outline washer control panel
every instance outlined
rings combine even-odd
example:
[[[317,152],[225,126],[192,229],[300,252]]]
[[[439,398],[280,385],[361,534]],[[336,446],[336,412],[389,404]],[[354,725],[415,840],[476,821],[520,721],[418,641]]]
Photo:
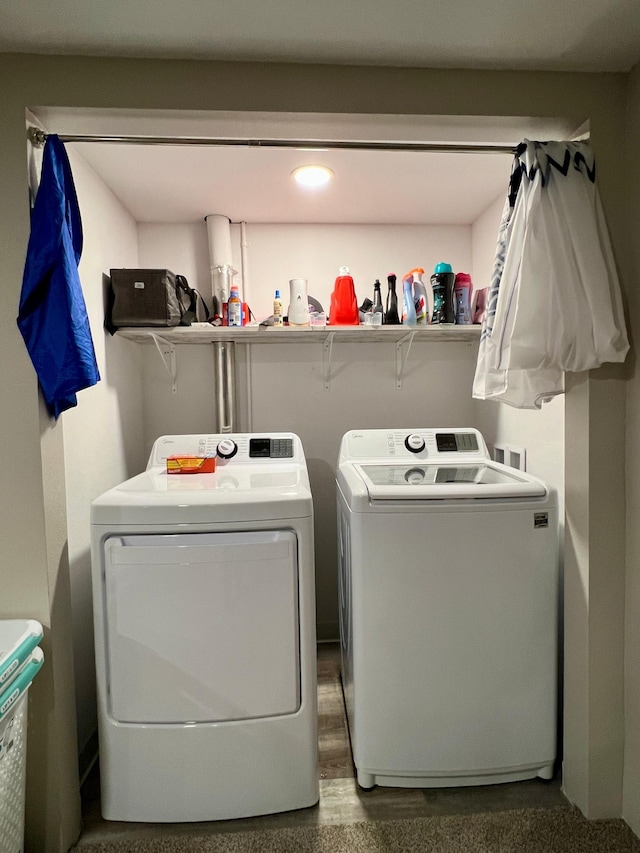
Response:
[[[412,458],[422,460],[461,459],[463,456],[475,460],[489,458],[487,447],[480,432],[472,428],[450,429],[362,430],[351,430],[343,438],[340,454],[340,461],[353,461],[366,459],[375,460]]]

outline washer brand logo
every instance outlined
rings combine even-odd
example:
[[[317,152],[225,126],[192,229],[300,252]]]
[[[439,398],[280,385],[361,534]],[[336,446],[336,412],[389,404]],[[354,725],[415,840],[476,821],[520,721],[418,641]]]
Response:
[[[534,529],[543,528],[548,528],[549,524],[548,517],[548,513],[534,513]]]

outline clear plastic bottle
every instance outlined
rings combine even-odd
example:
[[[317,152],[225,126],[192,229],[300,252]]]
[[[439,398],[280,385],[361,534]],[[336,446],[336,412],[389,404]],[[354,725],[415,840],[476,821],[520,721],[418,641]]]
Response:
[[[280,296],[280,292],[277,288],[275,291],[275,296],[273,306],[273,326],[284,326],[282,307],[282,302]]]
[[[237,286],[232,285],[228,302],[228,327],[240,327],[242,324],[242,305]]]

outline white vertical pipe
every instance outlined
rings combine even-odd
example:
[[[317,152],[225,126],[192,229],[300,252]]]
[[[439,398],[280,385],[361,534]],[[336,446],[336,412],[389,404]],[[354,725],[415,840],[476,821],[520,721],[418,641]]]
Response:
[[[217,431],[221,433],[229,433],[234,431],[235,421],[235,354],[233,342],[222,342],[214,341],[215,408]]]
[[[230,221],[227,216],[216,214],[210,214],[205,217],[207,224],[209,242],[210,262],[211,267],[218,266],[226,266],[233,267]]]
[[[207,224],[210,260],[212,295],[214,301],[219,303],[217,310],[221,310],[222,303],[227,301],[231,283],[236,271],[233,267],[230,221],[228,217],[218,214],[211,214],[204,217]]]
[[[246,222],[242,221],[240,224],[240,236],[241,258],[242,292],[242,301],[248,304],[249,302],[249,292],[248,255],[248,244],[246,236]]]

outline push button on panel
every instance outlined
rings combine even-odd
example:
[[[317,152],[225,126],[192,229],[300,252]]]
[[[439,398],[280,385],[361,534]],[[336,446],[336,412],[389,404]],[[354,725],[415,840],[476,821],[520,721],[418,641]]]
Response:
[[[289,438],[284,439],[272,439],[271,442],[270,454],[271,458],[293,458],[293,440]]]
[[[457,435],[457,444],[460,451],[477,451],[478,449],[477,439],[474,433],[461,433]]]

